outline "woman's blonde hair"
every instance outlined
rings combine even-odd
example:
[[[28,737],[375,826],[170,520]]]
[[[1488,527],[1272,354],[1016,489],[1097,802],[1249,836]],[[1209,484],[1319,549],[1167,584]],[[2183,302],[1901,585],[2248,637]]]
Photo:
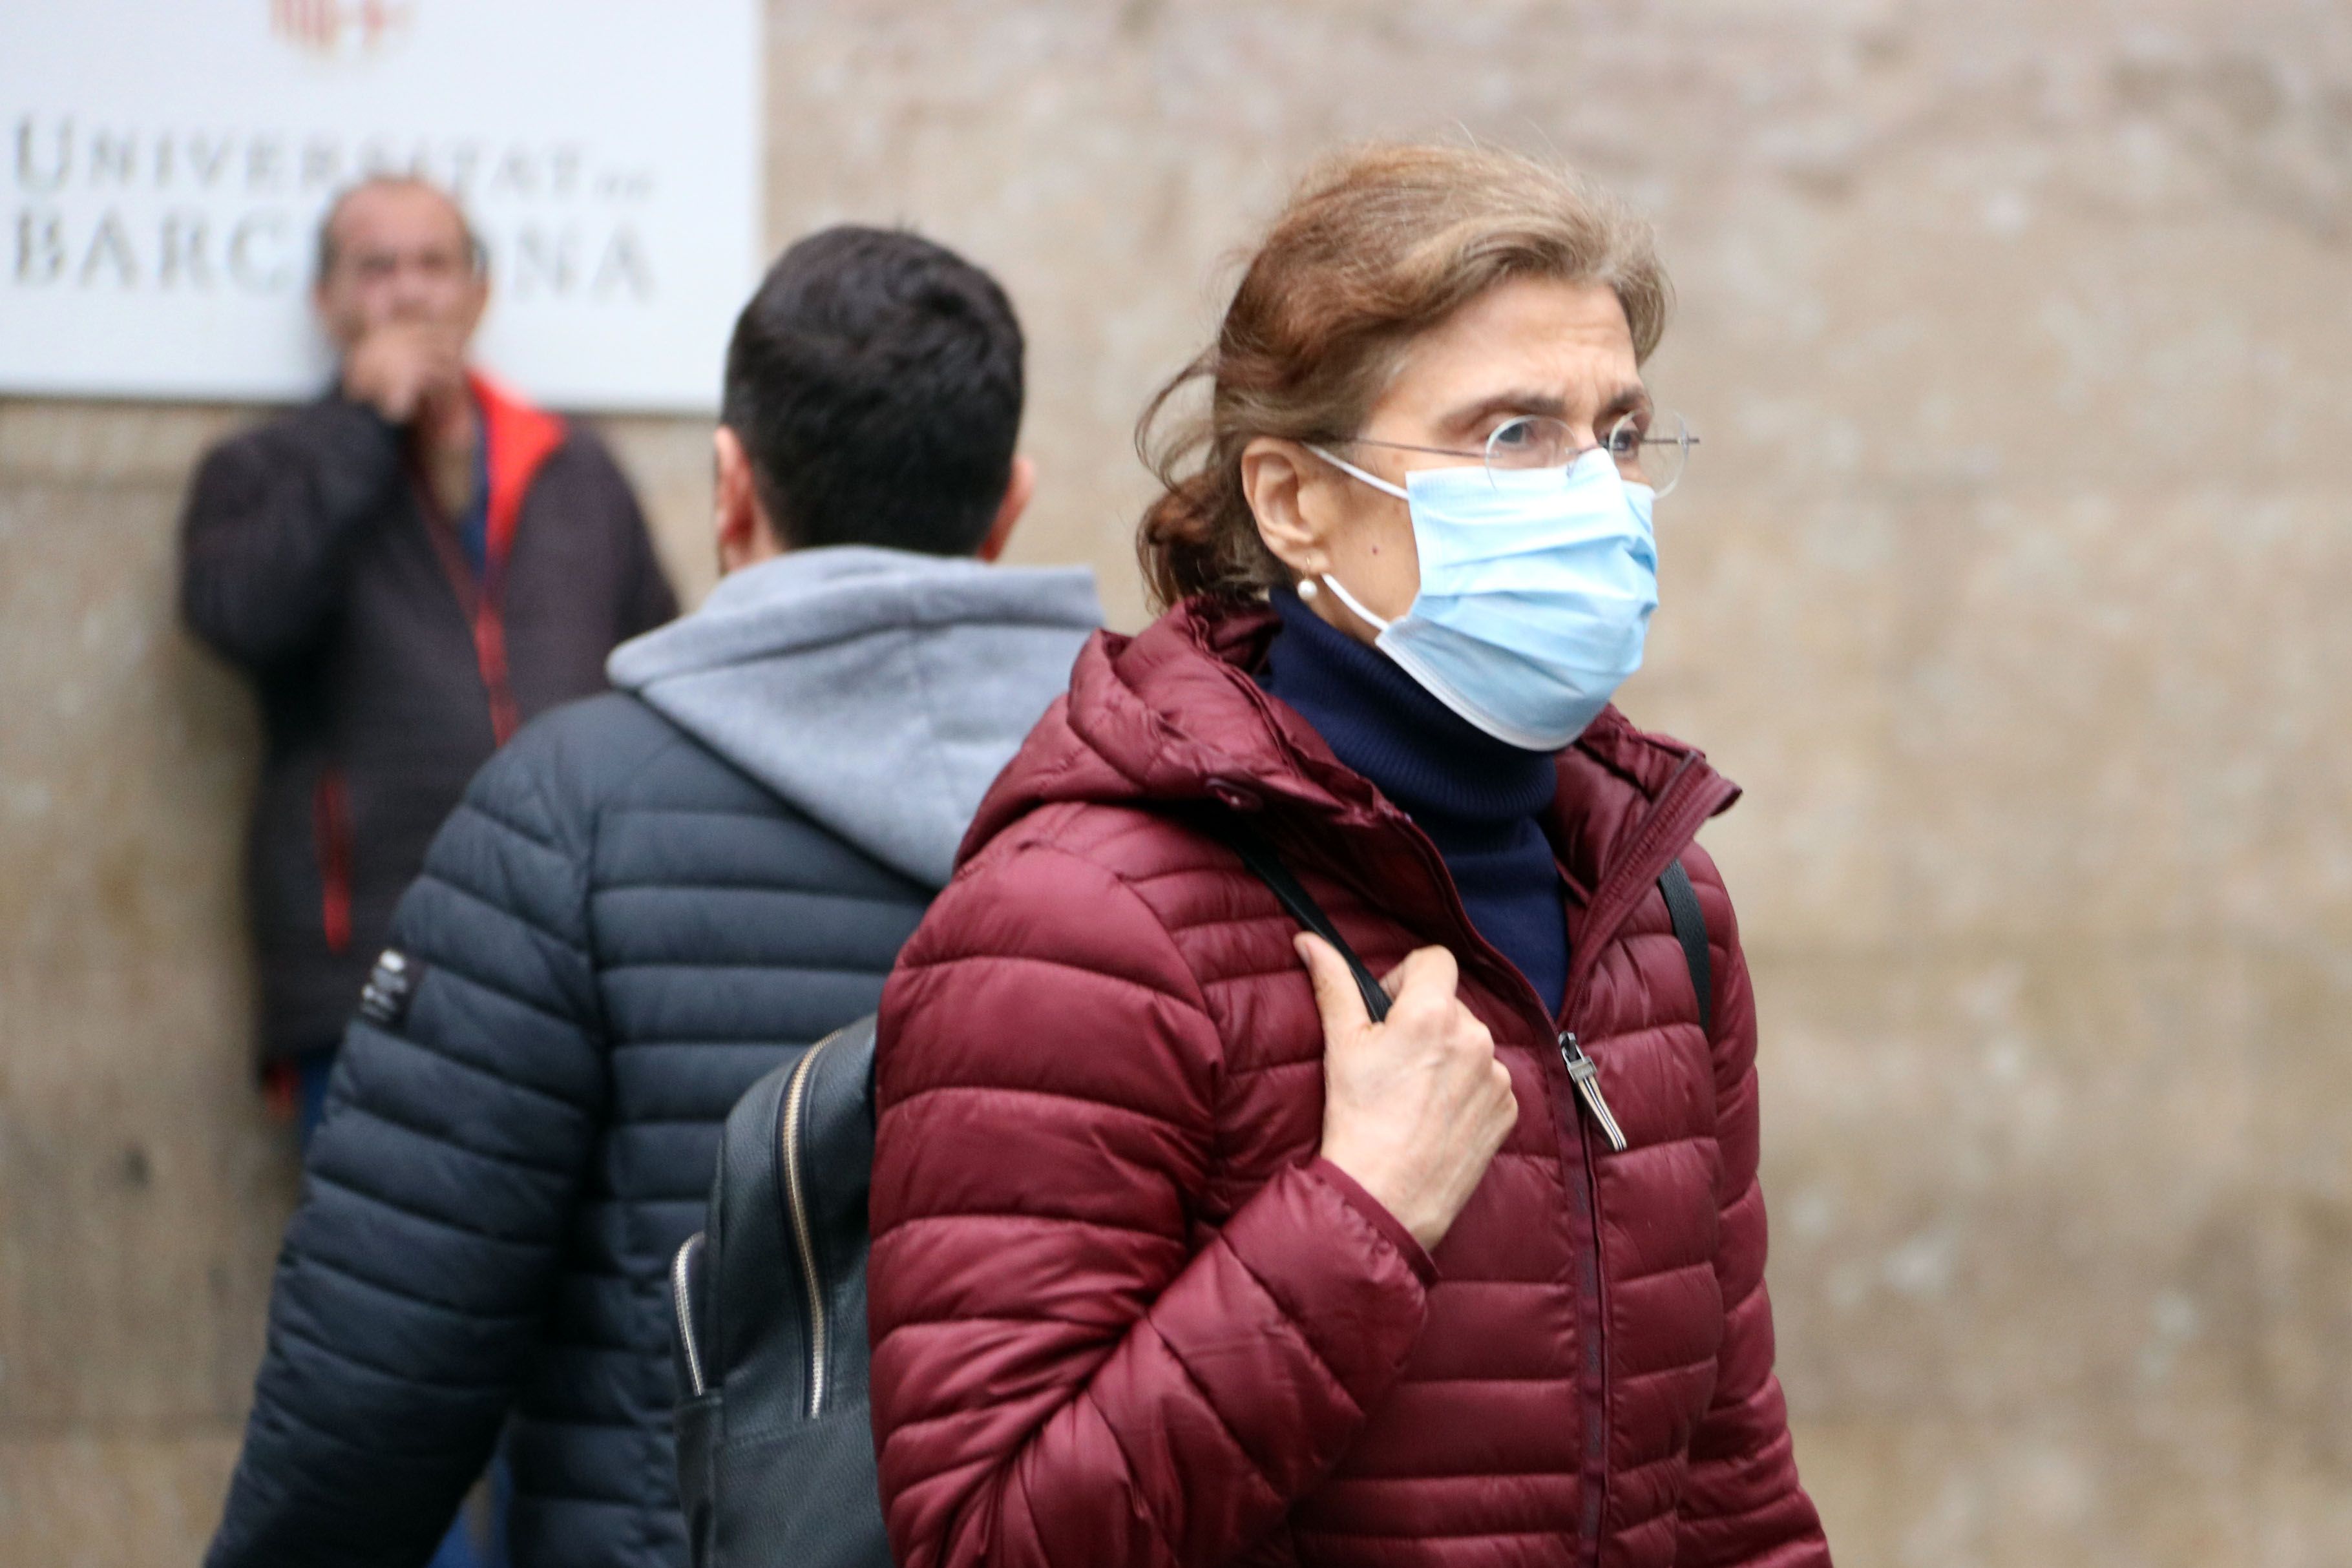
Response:
[[[1250,259],[1213,343],[1162,387],[1147,406],[1136,430],[1138,449],[1166,487],[1140,521],[1137,547],[1147,581],[1161,605],[1197,594],[1247,601],[1289,577],[1262,541],[1241,485],[1243,447],[1259,435],[1328,443],[1358,433],[1407,344],[1498,283],[1524,277],[1607,286],[1623,307],[1638,360],[1646,361],[1662,336],[1672,298],[1648,225],[1610,193],[1580,177],[1497,149],[1422,144],[1372,144],[1327,159],[1303,179]],[[1182,420],[1169,418],[1171,400],[1196,382],[1208,385],[1206,410]]]

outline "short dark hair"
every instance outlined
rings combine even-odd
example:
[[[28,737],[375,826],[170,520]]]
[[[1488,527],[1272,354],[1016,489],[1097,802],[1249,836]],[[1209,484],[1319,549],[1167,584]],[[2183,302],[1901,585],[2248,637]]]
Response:
[[[746,448],[760,501],[788,548],[864,543],[948,557],[972,554],[985,539],[1007,489],[1024,401],[1024,338],[1010,302],[992,277],[944,247],[906,231],[843,225],[811,235],[782,253],[739,318],[728,350],[720,419]]]

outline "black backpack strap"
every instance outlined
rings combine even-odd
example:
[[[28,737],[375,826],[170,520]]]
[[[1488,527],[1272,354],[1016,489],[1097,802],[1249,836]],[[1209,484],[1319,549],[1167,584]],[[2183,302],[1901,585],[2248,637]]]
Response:
[[[1197,814],[1199,825],[1228,846],[1266,886],[1300,926],[1329,942],[1348,964],[1374,1022],[1385,1019],[1391,1002],[1388,995],[1321,908],[1255,827],[1233,812],[1213,809]],[[1678,942],[1682,947],[1696,999],[1702,1030],[1712,1035],[1711,963],[1706,925],[1696,890],[1679,859],[1671,863],[1657,880]]]
[[[1697,1000],[1699,1019],[1703,1031],[1712,1036],[1712,1000],[1711,968],[1707,935],[1701,905],[1686,872],[1678,858],[1659,876],[1658,884],[1665,901],[1674,932],[1682,948]]]
[[[1198,824],[1234,851],[1248,869],[1265,883],[1299,925],[1330,944],[1349,966],[1370,1019],[1375,1022],[1382,1020],[1390,1011],[1391,998],[1318,904],[1281,860],[1270,842],[1251,824],[1229,810],[1212,809],[1197,814]]]

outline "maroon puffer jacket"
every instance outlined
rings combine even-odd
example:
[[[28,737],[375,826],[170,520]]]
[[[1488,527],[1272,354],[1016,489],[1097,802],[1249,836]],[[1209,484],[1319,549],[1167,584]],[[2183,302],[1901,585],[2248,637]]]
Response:
[[[1765,1291],[1752,998],[1727,895],[1693,833],[1738,794],[1692,750],[1639,733],[1611,709],[1562,758],[1550,831],[1569,883],[1572,957],[1564,1024],[1587,1046],[1632,1147],[1615,1155],[1581,1118],[1555,1035],[1531,987],[1470,927],[1437,852],[1419,831],[1249,678],[1275,629],[1272,616],[1192,603],[1130,640],[1103,633],[980,811],[961,869],[904,953],[883,1004],[870,1276],[874,1411],[886,1521],[905,1568],[1264,1563],[1827,1564],[1828,1549],[1793,1465]],[[1165,810],[1213,798],[1255,817],[1375,972],[1433,943],[1460,956],[1465,1002],[1491,1030],[1521,1105],[1518,1125],[1433,1258],[1347,1176],[1320,1159],[1321,1027],[1286,915],[1230,852]],[[1715,1039],[1707,1039],[1655,877],[1679,853],[1696,883],[1712,936]]]

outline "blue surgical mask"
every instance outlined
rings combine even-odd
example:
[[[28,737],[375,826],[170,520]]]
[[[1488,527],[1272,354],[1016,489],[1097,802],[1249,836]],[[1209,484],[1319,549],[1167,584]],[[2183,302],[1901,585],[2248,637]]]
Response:
[[[1404,614],[1391,622],[1370,612],[1328,573],[1319,580],[1379,632],[1374,645],[1464,719],[1507,743],[1530,750],[1557,751],[1580,736],[1641,663],[1647,623],[1657,603],[1652,488],[1624,480],[1606,451],[1589,450],[1570,469],[1493,472],[1477,465],[1414,470],[1399,487],[1318,447],[1317,455],[1360,481],[1407,501],[1419,559],[1420,589]]]

